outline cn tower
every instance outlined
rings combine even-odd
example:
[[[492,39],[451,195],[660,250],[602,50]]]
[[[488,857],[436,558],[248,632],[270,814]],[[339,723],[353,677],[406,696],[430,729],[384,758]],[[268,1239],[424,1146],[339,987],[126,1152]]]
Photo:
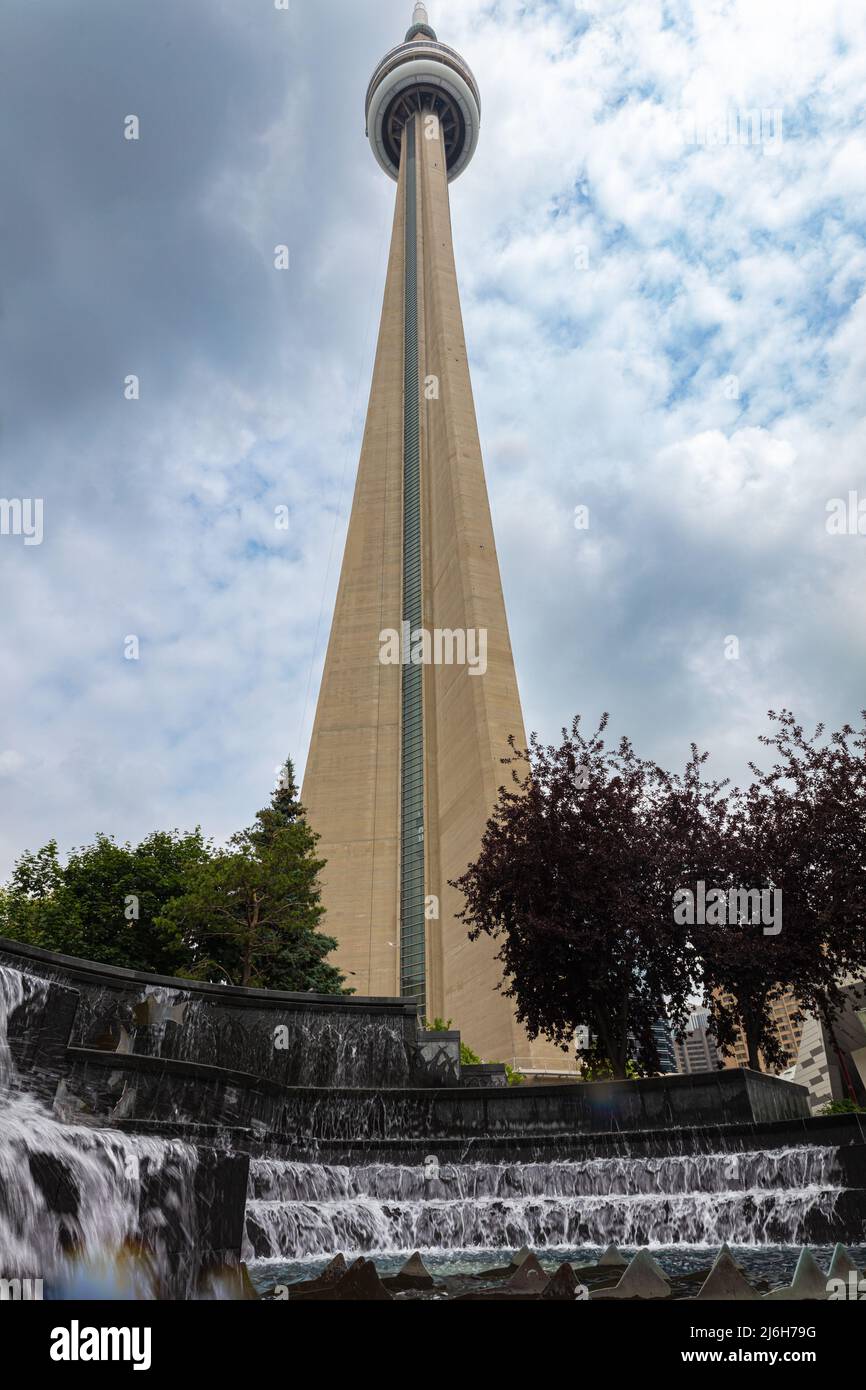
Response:
[[[449,186],[469,167],[479,141],[482,102],[474,75],[460,54],[438,40],[423,4],[417,4],[405,40],[382,57],[366,90],[366,131],[374,157],[396,185],[396,204],[372,386],[343,562],[303,788],[310,823],[321,837],[325,929],[339,941],[336,959],[358,994],[413,996],[426,1018],[449,1018],[483,1059],[506,1061],[527,1073],[551,1075],[573,1071],[573,1059],[541,1039],[531,1044],[498,987],[503,971],[489,937],[472,943],[457,916],[463,900],[450,885],[478,855],[485,826],[509,772],[502,764],[511,734],[524,747],[525,736],[475,414],[452,243]]]

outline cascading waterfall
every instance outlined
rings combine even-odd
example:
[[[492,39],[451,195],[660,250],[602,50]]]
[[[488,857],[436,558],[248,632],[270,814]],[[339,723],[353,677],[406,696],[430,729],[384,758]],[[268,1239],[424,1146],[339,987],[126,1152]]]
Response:
[[[410,1063],[402,1028],[390,1019],[358,1020],[339,1015],[329,1016],[299,1011],[287,1018],[287,1054],[298,1059],[299,1065],[294,1077],[286,1079],[299,1085],[354,1088],[366,1086],[399,1087],[409,1084]]]
[[[48,1285],[75,1288],[94,1278],[106,1278],[118,1292],[143,1298],[161,1293],[184,1298],[193,1292],[197,1275],[196,1218],[192,1192],[198,1155],[191,1145],[59,1122],[40,1101],[26,1092],[13,1064],[8,1024],[23,1001],[46,996],[48,983],[0,965],[0,1278],[41,1279]]]
[[[251,1165],[246,1227],[247,1259],[294,1259],[342,1251],[468,1250],[521,1247],[570,1248],[586,1245],[719,1245],[724,1239],[736,1245],[791,1244],[804,1239],[806,1219],[817,1211],[831,1217],[840,1190],[835,1148],[794,1148],[783,1151],[632,1159],[607,1158],[576,1162],[409,1166],[379,1164],[356,1168],[259,1160]]]
[[[676,1140],[660,1129],[629,1150],[624,1136],[567,1133],[572,1111],[548,1112],[530,1090],[513,1108],[497,1105],[498,1097],[409,1085],[411,1047],[400,1014],[302,1002],[298,1007],[206,992],[134,980],[125,993],[85,978],[74,992],[61,972],[19,970],[0,957],[0,1279],[42,1279],[48,1288],[73,1292],[87,1277],[111,1296],[197,1296],[205,1269],[236,1260],[248,1147],[271,1154],[250,1162],[243,1257],[249,1262],[315,1261],[336,1254],[472,1253],[519,1248],[569,1252],[602,1245],[717,1248],[722,1241],[755,1249],[813,1243],[838,1230],[859,1229],[858,1161],[841,1148],[811,1144],[769,1151],[735,1152],[720,1135],[715,1153],[669,1153]],[[226,1114],[242,1118],[218,1152],[200,1135],[223,1126],[222,1096],[211,1075],[154,1061],[154,1057],[225,1068]],[[273,1110],[240,1105],[251,1088],[233,1070],[272,1080]],[[140,1134],[106,1117],[123,1113],[158,1135]],[[441,1156],[413,1166],[412,1154],[434,1153],[441,1142]],[[197,1109],[199,1094],[215,1112]]]
[[[12,1015],[24,1001],[26,992],[24,978],[20,973],[0,965],[0,1097],[11,1084],[14,1070],[8,1036],[8,1025]]]
[[[402,1025],[391,1017],[357,1016],[337,1010],[325,1013],[295,1007],[284,1014],[275,1008],[266,1026],[252,1010],[246,1023],[243,1009],[237,1011],[226,1029],[227,1007],[219,1007],[180,988],[148,985],[137,1000],[119,997],[116,991],[91,987],[79,1000],[71,1043],[91,1048],[110,1031],[115,1050],[207,1064],[219,1058],[219,1065],[270,1077],[285,1085],[334,1088],[399,1087],[409,1084],[411,1065]],[[283,1033],[275,1045],[277,1028]]]

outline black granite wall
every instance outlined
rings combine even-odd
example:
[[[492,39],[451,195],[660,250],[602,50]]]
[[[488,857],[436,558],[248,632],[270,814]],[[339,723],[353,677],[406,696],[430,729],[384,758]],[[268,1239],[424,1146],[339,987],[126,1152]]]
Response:
[[[117,1054],[133,1053],[207,1064],[248,1073],[290,1086],[399,1086],[409,1083],[436,1084],[438,1072],[430,1075],[424,1057],[418,1053],[418,1016],[415,1001],[266,991],[223,986],[150,975],[60,955],[0,938],[0,963],[74,990],[79,997],[71,1039],[76,1045]]]
[[[62,1101],[69,1111],[118,1121],[193,1123],[246,1129],[284,1143],[301,1144],[363,1140],[488,1142],[524,1136],[546,1137],[648,1131],[660,1133],[694,1127],[801,1123],[808,1115],[803,1089],[773,1078],[733,1071],[700,1077],[667,1076],[638,1082],[609,1082],[581,1085],[485,1088],[342,1088],[286,1087],[266,1077],[175,1059],[105,1053],[72,1047]]]

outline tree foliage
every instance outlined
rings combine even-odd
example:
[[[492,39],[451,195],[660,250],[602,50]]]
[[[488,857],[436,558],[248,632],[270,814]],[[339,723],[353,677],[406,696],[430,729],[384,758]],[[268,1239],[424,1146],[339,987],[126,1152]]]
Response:
[[[787,991],[794,992],[802,1013],[815,1013],[830,1030],[845,1002],[844,981],[866,973],[866,711],[858,731],[848,724],[827,736],[821,724],[808,736],[789,710],[769,714],[776,728],[759,741],[776,756],[768,771],[751,764],[753,780],[748,789],[732,794],[724,842],[726,871],[741,883],[779,887],[783,909],[782,930],[773,938],[739,932],[700,943],[708,981],[734,994],[734,1007],[715,1002],[715,1026],[721,1041],[727,1042],[739,1024],[748,1036],[750,1065],[757,1066],[760,1052],[771,1066],[786,1064],[772,1025],[771,1004]]]
[[[180,935],[160,919],[168,902],[184,889],[190,874],[207,859],[208,849],[199,830],[186,834],[176,831],[151,833],[139,845],[121,844],[100,833],[93,844],[74,849],[62,864],[55,840],[35,853],[25,853],[17,862],[0,901],[0,934],[44,948],[119,966],[161,974],[179,974],[187,960]]]
[[[253,826],[232,836],[226,848],[216,849],[200,833],[156,832],[134,847],[100,834],[92,845],[73,850],[63,864],[54,839],[36,853],[25,852],[15,864],[9,883],[0,891],[0,935],[59,952],[144,971],[280,989],[342,992],[343,975],[325,959],[337,943],[318,929],[323,912],[317,878],[324,864],[315,854],[316,838],[299,803],[292,764],[288,759],[270,804],[258,813]]]
[[[699,995],[706,999],[719,1046],[729,1052],[742,1028],[752,1068],[790,1064],[774,1024],[773,1005],[792,992],[803,1012],[816,1013],[831,1028],[844,1002],[844,981],[866,973],[866,712],[860,730],[847,726],[827,737],[821,725],[808,737],[789,711],[769,712],[775,728],[759,741],[776,755],[768,772],[751,764],[753,781],[744,791],[706,776],[707,754],[693,747],[683,775],[673,775],[637,757],[628,739],[611,749],[605,742],[607,715],[589,738],[576,718],[558,747],[543,747],[534,735],[527,750],[511,749],[512,788],[503,787],[476,860],[455,884],[465,895],[463,918],[473,939],[483,932],[499,941],[504,989],[532,1038],[541,1033],[566,1046],[581,1027],[591,1035],[582,1059],[589,1075],[609,1068],[622,1079],[631,1055],[645,1071],[659,1065],[652,1025],[666,1017],[680,1035]],[[676,922],[673,910],[675,893],[699,888],[723,900],[727,916]],[[763,892],[779,904],[779,930],[741,910]]]
[[[226,848],[214,852],[192,873],[187,891],[170,903],[160,925],[180,935],[192,958],[195,978],[224,979],[236,985],[339,993],[344,977],[324,959],[336,946],[336,941],[317,930],[323,912],[317,876],[325,863],[315,857],[316,838],[306,821],[298,801],[292,765],[288,761],[269,807],[259,812],[252,827],[233,834]]]
[[[512,747],[513,790],[503,787],[483,840],[479,858],[455,884],[465,896],[464,919],[474,940],[483,932],[498,940],[505,977],[504,992],[514,1000],[517,1016],[533,1039],[541,1033],[568,1047],[578,1026],[588,1026],[595,1040],[590,1049],[593,1066],[607,1058],[617,1078],[623,1078],[633,1048],[650,1069],[659,1066],[653,1025],[668,1012],[685,1020],[691,983],[688,945],[673,923],[671,903],[680,878],[680,859],[670,833],[669,782],[656,766],[638,758],[627,738],[612,749],[605,743],[606,715],[595,732],[585,737],[577,716],[558,747],[543,746],[533,734],[528,751]]]

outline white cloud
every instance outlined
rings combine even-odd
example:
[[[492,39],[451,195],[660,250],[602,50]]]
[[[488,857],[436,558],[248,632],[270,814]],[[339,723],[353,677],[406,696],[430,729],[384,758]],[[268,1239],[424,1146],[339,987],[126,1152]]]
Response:
[[[9,98],[45,114],[5,132],[20,172],[8,256],[4,493],[46,496],[46,541],[26,551],[1,541],[4,740],[0,874],[27,845],[198,823],[221,839],[266,801],[275,764],[289,751],[303,763],[334,594],[369,381],[394,194],[364,142],[362,100],[370,69],[406,26],[408,5],[327,0],[284,16],[241,13],[233,0],[152,1],[144,18],[99,0],[83,0],[75,17],[18,15],[8,44],[21,84]],[[474,383],[526,723],[551,738],[577,709],[593,720],[605,707],[645,754],[679,764],[693,738],[715,751],[717,771],[742,778],[770,704],[837,724],[857,714],[866,649],[861,615],[863,540],[826,535],[825,501],[864,484],[863,378],[866,367],[866,173],[858,131],[866,76],[866,10],[842,1],[702,0],[701,4],[439,0],[430,12],[441,38],[464,52],[481,84],[484,128],[475,162],[451,190],[456,249]],[[684,145],[682,113],[718,115],[781,107],[781,147]],[[106,109],[128,108],[132,88],[150,134],[130,163],[107,127]],[[123,404],[117,385],[129,370],[142,371],[142,401]],[[271,268],[277,242],[291,246],[292,272]],[[124,661],[124,636],[141,637],[141,661]],[[742,639],[740,662],[724,661],[726,635]],[[576,505],[590,506],[590,531],[573,529]],[[290,508],[291,530],[275,532],[273,508]],[[99,64],[75,35],[99,34]]]

